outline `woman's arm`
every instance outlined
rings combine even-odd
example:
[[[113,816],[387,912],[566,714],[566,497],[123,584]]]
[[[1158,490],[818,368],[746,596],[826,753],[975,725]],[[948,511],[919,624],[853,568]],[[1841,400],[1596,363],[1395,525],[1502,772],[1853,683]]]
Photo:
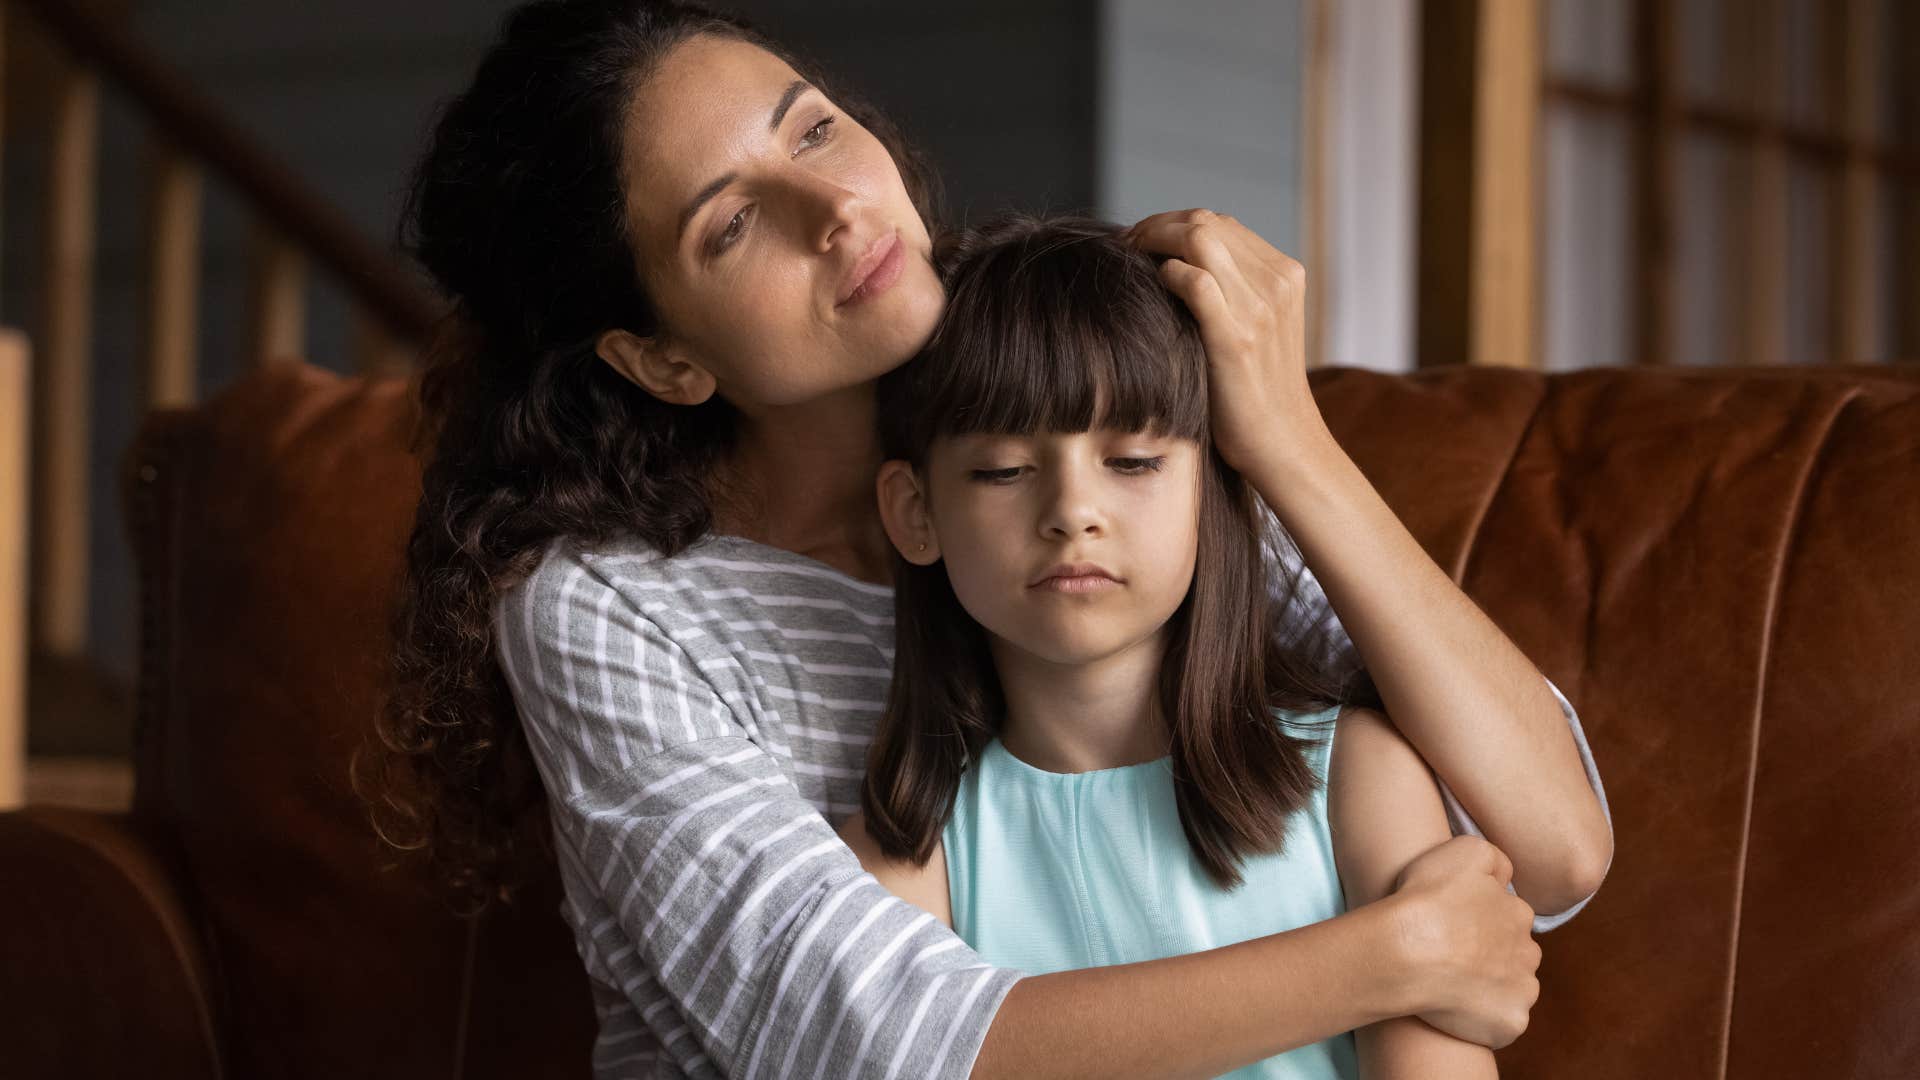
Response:
[[[1212,1076],[1351,1029],[1415,1032],[1395,1045],[1416,1052],[1431,1046],[1469,1047],[1490,1062],[1492,1053],[1479,1043],[1464,1042],[1408,1015],[1393,986],[1408,943],[1462,945],[1476,930],[1420,928],[1393,905],[1416,901],[1441,883],[1479,893],[1490,916],[1507,924],[1488,943],[1514,971],[1533,972],[1539,953],[1525,936],[1524,904],[1503,892],[1505,866],[1490,847],[1463,840],[1453,850],[1435,850],[1396,900],[1393,878],[1370,899],[1380,901],[1320,924],[1227,948],[1159,961],[1027,977],[1013,986],[989,1030],[973,1073],[974,1077],[1079,1075]],[[885,857],[857,814],[839,830],[866,869],[890,892],[952,926],[943,848],[922,867]],[[1530,1005],[1538,984],[1526,973],[1517,988]],[[1394,879],[1406,871],[1414,851],[1392,862]],[[1445,816],[1424,851],[1446,840]],[[1478,994],[1460,981],[1452,989],[1466,999]],[[1426,773],[1408,749],[1405,756]]]
[[[1612,834],[1556,698],[1532,663],[1431,560],[1332,437],[1311,396],[1304,365],[1304,270],[1233,219],[1199,210],[1155,215],[1134,226],[1135,242],[1168,257],[1162,276],[1196,314],[1208,353],[1216,445],[1280,517],[1363,659],[1395,724],[1498,846],[1513,858],[1515,890],[1539,912],[1558,912],[1592,893],[1612,860]]]
[[[1440,795],[1425,763],[1379,712],[1350,707],[1338,719],[1328,782],[1328,812],[1336,860],[1348,905],[1369,903],[1389,894],[1402,871],[1418,854],[1447,839],[1451,832]],[[1475,1080],[1497,1076],[1492,1050],[1442,1033],[1416,1017],[1398,1017],[1356,1030],[1356,1042],[1362,1077],[1368,1080],[1402,1078]]]
[[[1501,905],[1512,904],[1496,848],[1464,838],[1433,854],[1393,897],[1324,925],[1212,952],[1137,965],[1029,977],[987,965],[936,919],[892,896],[874,880],[733,710],[751,688],[714,679],[748,678],[744,669],[699,663],[592,566],[562,553],[505,596],[495,624],[498,651],[544,782],[578,946],[598,979],[630,995],[637,1055],[654,1043],[682,1069],[755,1077],[877,1075],[915,1076],[1184,1075],[1199,1067],[1216,1072],[1389,1016],[1418,1012],[1467,1037],[1500,1046],[1524,1030],[1531,969],[1513,962]]]
[[[1248,477],[1283,521],[1359,652],[1395,725],[1444,779],[1487,835],[1515,861],[1515,891],[1541,914],[1560,912],[1594,892],[1611,858],[1612,837],[1557,700],[1533,664],[1433,562],[1330,435],[1319,443],[1304,440]]]

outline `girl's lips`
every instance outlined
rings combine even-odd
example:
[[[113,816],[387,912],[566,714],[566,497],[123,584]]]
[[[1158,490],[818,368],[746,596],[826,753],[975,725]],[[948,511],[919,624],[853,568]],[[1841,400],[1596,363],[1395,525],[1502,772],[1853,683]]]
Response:
[[[1088,593],[1099,592],[1120,587],[1121,583],[1110,577],[1096,574],[1051,577],[1032,587],[1042,591],[1066,593]]]
[[[905,246],[896,232],[877,243],[887,249],[879,261],[840,303],[841,307],[856,305],[885,291],[899,279],[905,263]]]

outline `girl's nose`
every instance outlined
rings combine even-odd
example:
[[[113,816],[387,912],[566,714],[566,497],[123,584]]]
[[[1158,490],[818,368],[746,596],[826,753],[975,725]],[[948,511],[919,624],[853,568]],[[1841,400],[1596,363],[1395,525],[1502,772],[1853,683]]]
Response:
[[[1048,496],[1049,501],[1041,516],[1041,529],[1043,536],[1055,540],[1070,540],[1085,536],[1100,536],[1104,534],[1105,520],[1089,486],[1075,483],[1069,479],[1063,479],[1055,484]]]

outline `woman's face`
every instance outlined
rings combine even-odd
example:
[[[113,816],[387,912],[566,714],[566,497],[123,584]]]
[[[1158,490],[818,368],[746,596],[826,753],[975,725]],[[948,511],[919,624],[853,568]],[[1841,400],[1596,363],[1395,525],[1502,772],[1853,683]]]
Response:
[[[665,349],[713,375],[717,392],[744,411],[803,402],[870,381],[914,354],[931,334],[944,305],[944,294],[930,261],[930,238],[887,148],[775,56],[753,45],[704,35],[673,48],[639,90],[628,115],[623,164],[630,230],[642,280],[661,314]]]

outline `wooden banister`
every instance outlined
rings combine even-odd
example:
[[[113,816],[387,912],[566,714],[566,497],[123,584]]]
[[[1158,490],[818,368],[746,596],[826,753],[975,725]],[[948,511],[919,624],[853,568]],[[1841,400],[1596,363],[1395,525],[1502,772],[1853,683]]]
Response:
[[[83,654],[88,630],[89,525],[88,486],[92,370],[91,359],[100,81],[90,70],[68,69],[59,75],[55,93],[52,141],[48,158],[45,269],[40,375],[34,385],[33,571],[35,583],[33,633],[36,648],[60,656]]]
[[[27,615],[28,531],[30,354],[25,336],[16,330],[0,329],[0,812],[18,808],[25,802],[26,710],[26,674],[29,651]]]
[[[282,235],[263,222],[256,222],[249,258],[250,298],[249,305],[248,354],[256,365],[298,358],[303,351],[306,321],[306,261],[298,249]]]
[[[340,278],[358,305],[372,310],[391,336],[407,342],[424,342],[441,306],[385,252],[368,241],[352,223],[173,70],[141,47],[120,26],[103,18],[82,0],[13,0],[15,10],[30,13],[78,58],[132,96],[165,138],[198,158],[205,167],[239,190],[276,231],[300,245],[313,261]]]
[[[196,385],[203,176],[200,166],[170,142],[156,139],[149,175],[145,339],[143,403],[148,409],[192,405]]]

